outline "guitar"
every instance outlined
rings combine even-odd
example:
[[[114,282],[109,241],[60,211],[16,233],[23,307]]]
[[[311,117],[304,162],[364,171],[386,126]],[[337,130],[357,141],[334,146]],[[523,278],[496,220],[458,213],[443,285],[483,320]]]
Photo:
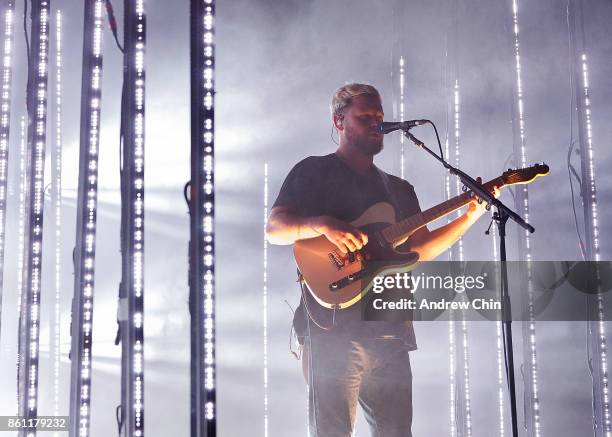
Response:
[[[360,251],[344,254],[324,236],[295,241],[294,247],[294,257],[302,277],[317,302],[327,308],[346,308],[358,302],[364,294],[370,290],[375,276],[408,271],[419,259],[418,253],[396,248],[418,229],[437,219],[457,210],[471,201],[474,196],[472,192],[465,192],[438,205],[395,223],[395,212],[393,206],[385,202],[375,203],[351,224],[367,234],[368,242]],[[545,164],[537,164],[531,167],[505,171],[501,176],[483,184],[484,188],[492,192],[495,185],[499,188],[512,185],[530,183],[538,177],[549,174],[549,167]]]

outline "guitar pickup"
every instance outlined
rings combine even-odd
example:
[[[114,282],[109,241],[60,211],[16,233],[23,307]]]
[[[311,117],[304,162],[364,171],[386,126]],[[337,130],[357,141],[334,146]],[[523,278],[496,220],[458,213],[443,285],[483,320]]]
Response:
[[[337,270],[339,270],[343,267],[344,267],[345,263],[342,256],[335,251],[328,253],[328,256],[331,261],[335,266]]]

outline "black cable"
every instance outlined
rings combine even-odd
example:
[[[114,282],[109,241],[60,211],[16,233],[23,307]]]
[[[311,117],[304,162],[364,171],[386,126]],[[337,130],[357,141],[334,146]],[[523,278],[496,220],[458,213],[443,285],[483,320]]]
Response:
[[[297,339],[297,334],[296,334],[292,323],[290,327],[289,340],[289,350],[292,355],[299,361],[301,358],[302,350],[300,347],[297,351],[297,352],[293,350],[293,341],[294,335]],[[288,301],[285,299],[284,301],[289,308],[292,313],[293,317],[295,317],[295,311]],[[299,339],[298,342],[299,344]]]
[[[110,28],[117,46],[122,53],[124,53],[124,49],[121,45],[118,38],[117,25],[111,0],[105,0],[105,5]]]
[[[123,425],[123,419],[122,414],[121,405],[120,405],[116,407],[116,419],[118,427],[118,431],[120,435],[121,433],[121,429]]]
[[[183,195],[190,212],[191,212],[191,207],[190,209],[191,204],[190,193],[191,181],[189,181],[185,183],[183,190]]]
[[[430,120],[427,120],[427,123],[431,125],[433,128],[435,132],[436,137],[440,152],[440,156],[444,161],[444,157],[440,139],[436,125]]]
[[[443,153],[440,139],[437,128],[436,127],[434,123],[430,120],[423,120],[422,123],[425,124],[425,123],[430,124],[433,128],[435,132],[436,137],[440,152],[439,158],[441,158],[445,162]],[[406,133],[408,132],[407,130]]]
[[[580,176],[574,166],[570,163],[568,167],[568,169],[574,177],[579,186],[580,193],[582,193],[582,181]],[[567,154],[570,155],[571,151],[571,149],[575,143],[573,143],[570,147],[570,153]]]
[[[574,102],[576,98],[574,87],[574,80],[572,68],[572,56],[571,49],[572,45],[571,40],[570,16],[569,5],[569,0],[566,4],[566,19],[568,34],[568,65],[569,75],[570,97],[570,120],[569,124],[570,128],[568,153],[567,158],[568,175],[571,197],[575,228],[579,243],[580,250],[583,260],[586,260],[586,251],[583,239],[580,233],[580,229],[576,210],[574,189],[572,179],[572,172],[580,186],[580,193],[583,193],[581,179],[571,163],[572,152],[575,144],[573,130],[574,116]]]
[[[580,186],[580,192],[582,192],[582,182],[579,177],[575,169],[571,164],[571,156],[575,142],[571,142],[569,147],[567,157],[568,176],[570,188],[575,228],[577,236],[579,241],[579,245],[581,253],[583,260],[586,260],[586,251],[585,247],[584,242],[580,233],[576,208],[575,201],[575,197],[572,179],[572,173],[576,178]]]
[[[298,281],[301,287],[302,299],[306,313],[307,317],[312,320],[315,325],[321,329],[327,331],[331,331],[335,327],[336,305],[334,305],[333,310],[332,317],[332,321],[331,325],[324,326],[316,321],[314,317],[310,311],[307,301],[306,293],[305,288],[305,282],[303,278],[300,273],[298,273],[300,277]]]
[[[330,139],[331,137],[332,142],[339,146],[339,144],[335,139],[333,135],[334,130],[334,126],[332,124],[330,135]]]

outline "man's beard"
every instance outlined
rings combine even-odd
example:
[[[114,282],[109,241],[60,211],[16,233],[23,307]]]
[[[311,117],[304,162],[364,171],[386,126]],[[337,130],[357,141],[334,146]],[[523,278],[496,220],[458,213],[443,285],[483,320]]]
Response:
[[[377,139],[365,137],[357,138],[353,137],[350,132],[347,132],[347,138],[352,145],[363,153],[369,156],[373,156],[381,152],[384,146],[383,143],[383,138]]]

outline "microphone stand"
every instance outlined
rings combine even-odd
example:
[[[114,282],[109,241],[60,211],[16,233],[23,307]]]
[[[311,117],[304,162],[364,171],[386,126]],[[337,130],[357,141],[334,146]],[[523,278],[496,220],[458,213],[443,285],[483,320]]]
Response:
[[[514,370],[513,347],[511,323],[512,319],[511,305],[509,296],[505,236],[506,238],[506,222],[511,218],[519,225],[531,233],[535,232],[535,228],[526,222],[516,213],[510,209],[469,175],[447,163],[444,159],[436,154],[423,143],[411,134],[408,129],[402,129],[405,136],[418,146],[423,149],[435,158],[451,173],[459,177],[464,186],[490,206],[495,206],[497,210],[494,214],[493,219],[497,224],[500,238],[501,284],[502,315],[504,346],[506,365],[506,374],[510,399],[512,430],[512,437],[518,437],[516,394]]]

